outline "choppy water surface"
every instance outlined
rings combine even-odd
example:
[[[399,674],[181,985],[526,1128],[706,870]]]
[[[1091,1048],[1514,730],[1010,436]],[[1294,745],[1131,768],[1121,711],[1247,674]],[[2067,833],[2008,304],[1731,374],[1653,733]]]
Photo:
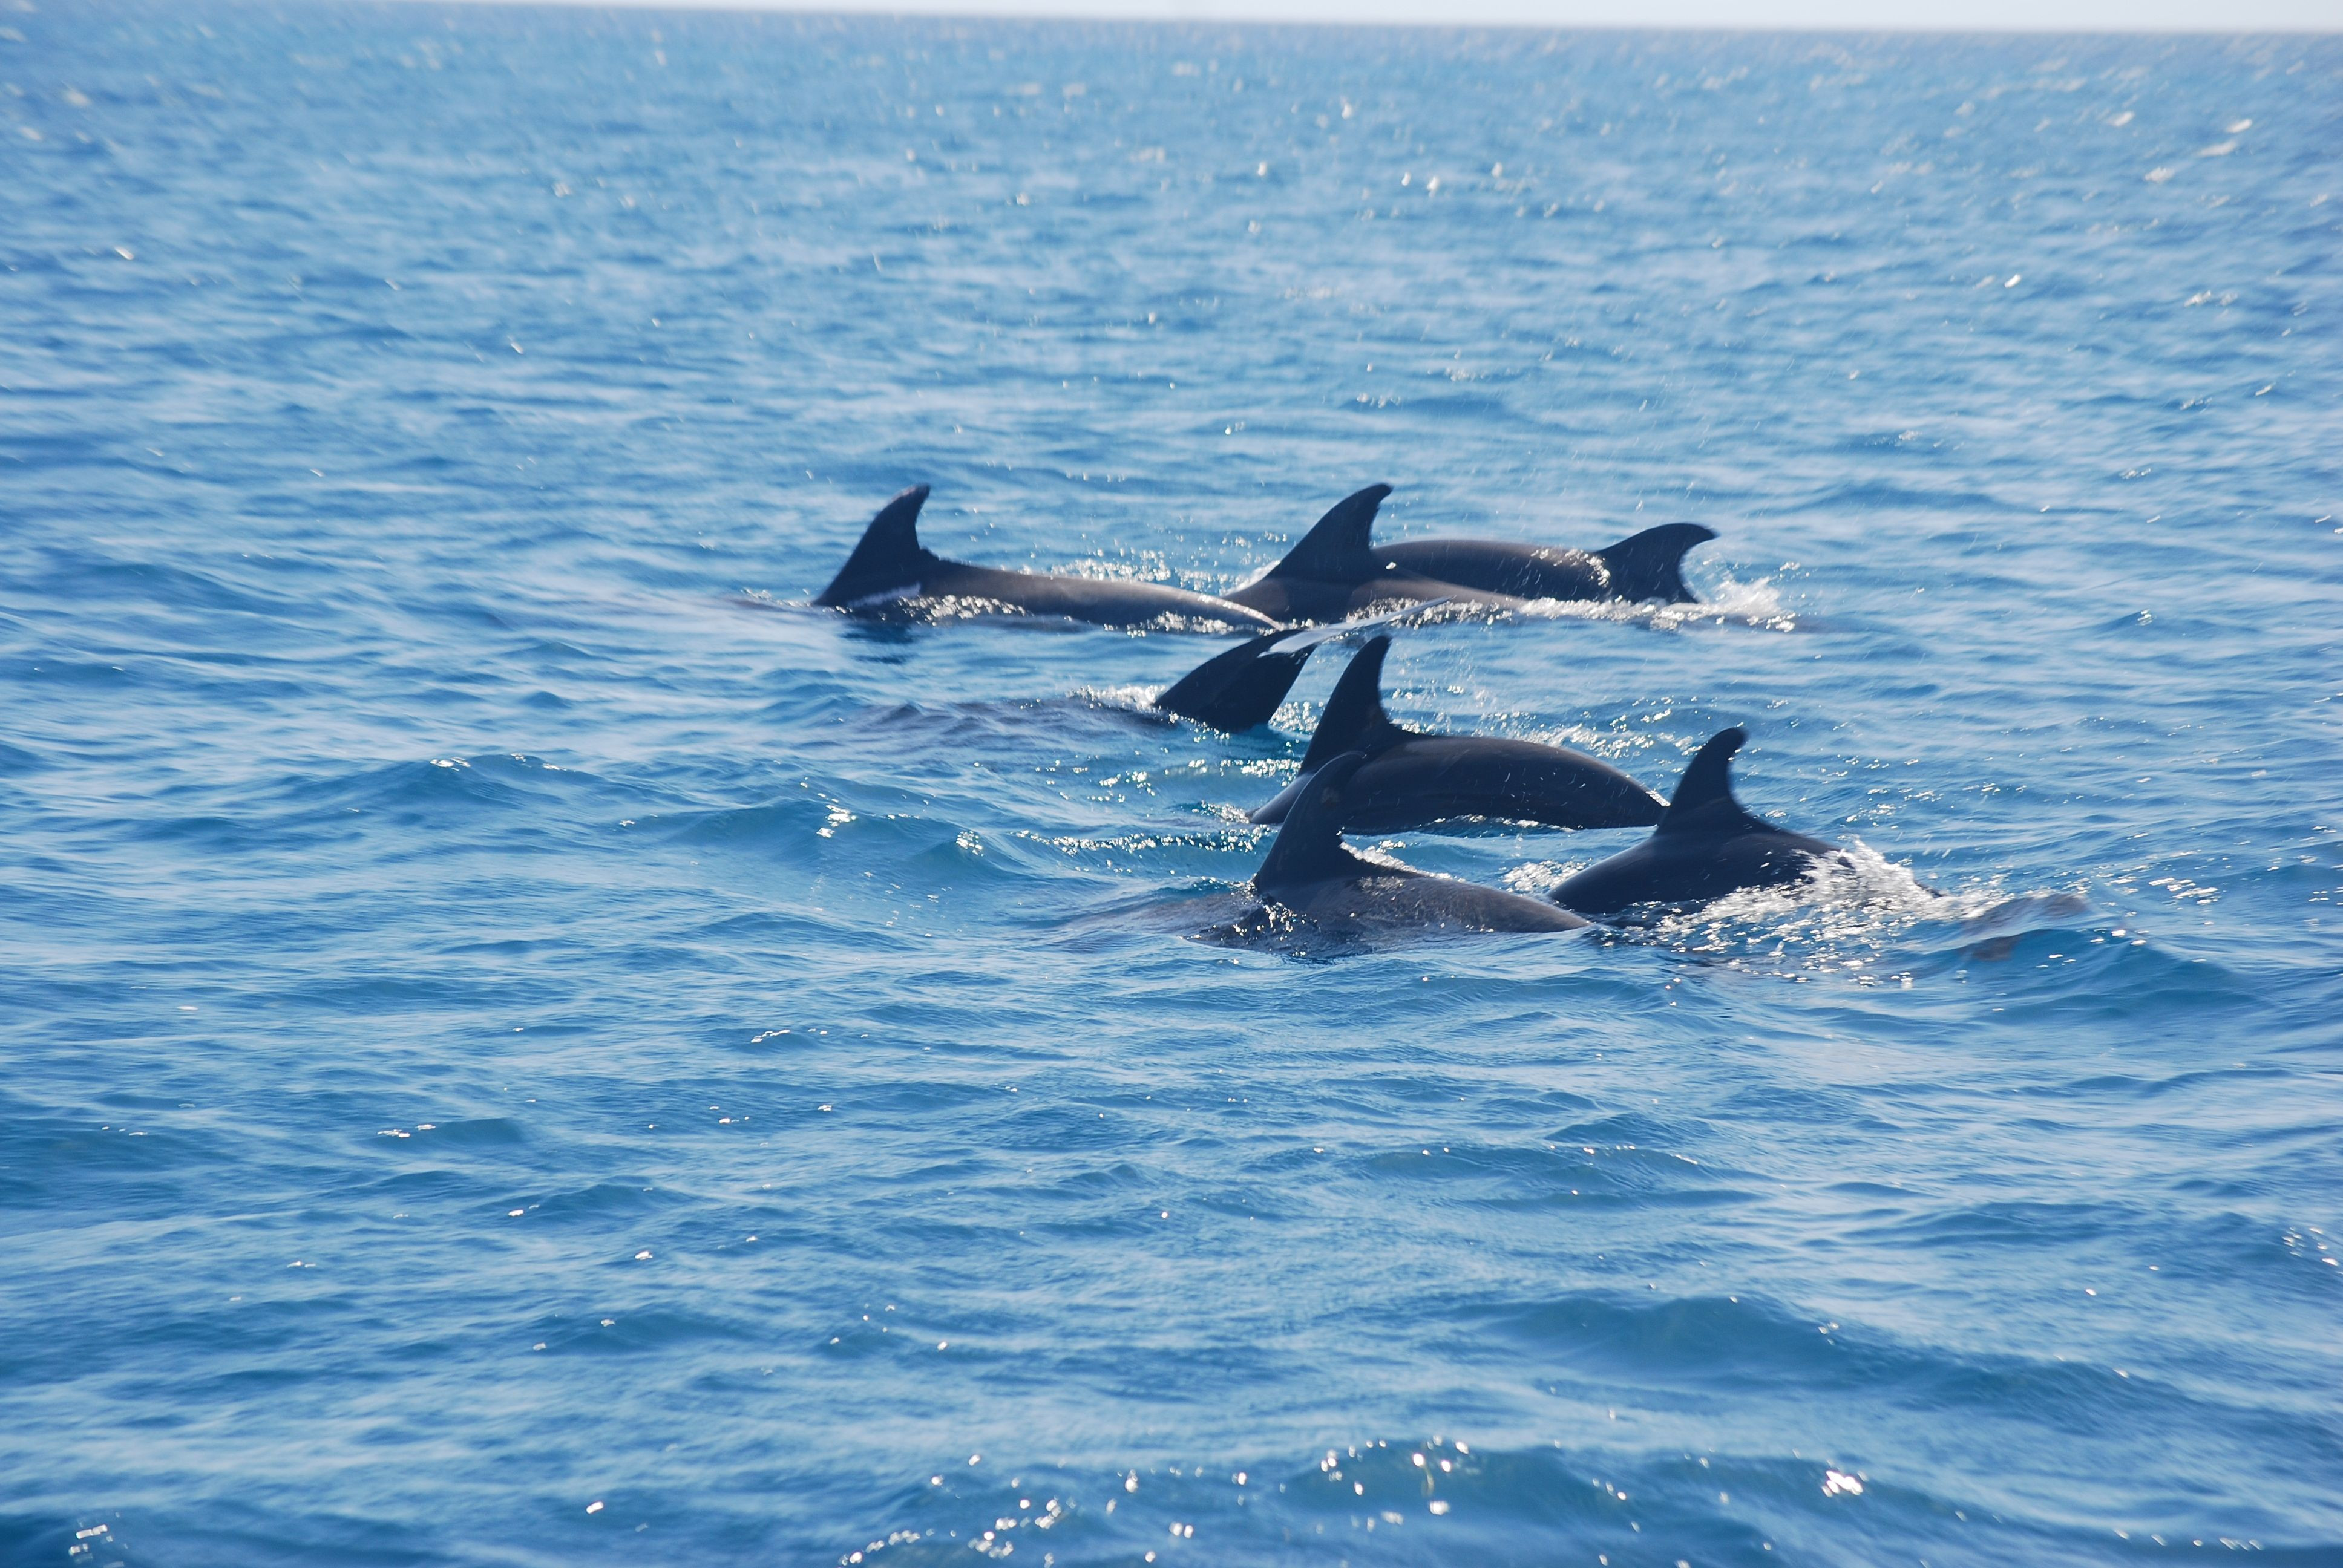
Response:
[[[36,5],[0,15],[0,1558],[54,1564],[847,1563],[1805,1563],[2343,1560],[2343,1091],[2338,1081],[2343,45],[2333,40],[1978,41],[1196,30],[460,10]],[[1299,958],[1205,942],[1265,847],[1242,813],[1282,786],[1343,654],[1321,652],[1276,730],[1231,740],[1140,709],[1215,640],[987,624],[869,628],[805,607],[888,493],[931,481],[928,541],[959,558],[1225,588],[1264,566],[1337,496],[1394,482],[1383,528],[1599,545],[1663,519],[1708,522],[1696,613],[1577,611],[1402,633],[1390,668],[1403,720],[1583,746],[1663,789],[1714,729],[1745,721],[1752,809],[1861,848],[1865,875],[1807,902],[1753,898],[1629,935],[1410,943]],[[1411,864],[1536,891],[1635,836],[1490,830],[1388,841]]]

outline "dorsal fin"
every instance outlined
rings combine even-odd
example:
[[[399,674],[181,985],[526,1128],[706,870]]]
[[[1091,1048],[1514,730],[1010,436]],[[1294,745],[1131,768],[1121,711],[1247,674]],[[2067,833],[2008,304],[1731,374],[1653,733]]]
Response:
[[[1373,874],[1384,870],[1359,858],[1342,845],[1340,829],[1343,810],[1342,789],[1366,759],[1363,753],[1350,752],[1326,761],[1305,784],[1252,882],[1257,893],[1274,898],[1279,889],[1340,877]]]
[[[1715,531],[1699,524],[1675,523],[1652,528],[1594,553],[1603,562],[1610,577],[1610,591],[1624,599],[1684,603],[1695,601],[1682,578],[1682,558],[1694,546],[1718,537]]]
[[[1321,639],[1287,629],[1266,634],[1204,662],[1153,699],[1153,707],[1234,733],[1269,722]]]
[[[1393,490],[1388,484],[1373,484],[1354,493],[1330,508],[1298,544],[1265,575],[1342,582],[1363,581],[1383,569],[1373,552],[1368,540],[1380,504]]]
[[[813,603],[820,606],[838,607],[893,589],[917,586],[921,574],[940,563],[938,558],[920,545],[915,529],[919,514],[930,491],[924,483],[901,491],[879,511],[842,568]]]
[[[1730,772],[1731,759],[1746,741],[1746,732],[1736,726],[1713,735],[1688,765],[1664,813],[1654,830],[1655,838],[1683,833],[1752,829],[1779,831],[1745,812],[1733,794]]]
[[[1371,759],[1407,738],[1409,733],[1390,719],[1380,694],[1380,681],[1391,638],[1386,633],[1368,638],[1337,680],[1305,752],[1301,769],[1306,773],[1342,752],[1357,750]]]
[[[1290,628],[1262,635],[1202,664],[1153,699],[1152,706],[1234,733],[1269,722],[1313,650],[1323,643],[1449,602],[1444,597],[1316,628]]]

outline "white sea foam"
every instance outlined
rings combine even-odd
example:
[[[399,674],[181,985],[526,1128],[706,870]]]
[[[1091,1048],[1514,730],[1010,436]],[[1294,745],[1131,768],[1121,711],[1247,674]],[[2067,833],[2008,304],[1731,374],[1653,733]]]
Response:
[[[1615,599],[1586,600],[1534,599],[1521,612],[1524,617],[1557,620],[1574,619],[1643,625],[1672,631],[1707,626],[1743,626],[1785,632],[1798,629],[1798,617],[1785,608],[1781,591],[1773,578],[1760,578],[1747,584],[1729,577],[1720,581],[1705,598],[1686,604],[1659,605]]]

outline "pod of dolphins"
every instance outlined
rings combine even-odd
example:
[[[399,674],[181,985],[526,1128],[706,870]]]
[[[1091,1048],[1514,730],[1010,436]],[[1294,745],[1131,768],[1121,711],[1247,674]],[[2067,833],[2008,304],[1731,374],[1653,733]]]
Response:
[[[1370,632],[1327,700],[1294,782],[1249,816],[1280,829],[1250,887],[1261,906],[1238,925],[1284,915],[1337,934],[1387,929],[1525,932],[1571,930],[1694,908],[1736,890],[1795,884],[1848,859],[1836,846],[1770,825],[1745,811],[1733,795],[1730,763],[1747,738],[1737,727],[1709,739],[1665,799],[1608,763],[1571,749],[1504,738],[1420,733],[1394,723],[1383,706],[1381,678],[1393,624],[1445,606],[1504,613],[1540,599],[1694,602],[1681,572],[1685,552],[1717,535],[1699,524],[1664,524],[1595,551],[1453,538],[1375,546],[1371,529],[1390,486],[1374,484],[1336,503],[1286,556],[1255,580],[1220,597],[1143,582],[997,569],[944,559],[920,546],[916,526],[929,487],[908,488],[883,507],[816,604],[861,617],[978,613],[1066,618],[1108,627],[1161,627],[1252,634],[1246,642],[1200,665],[1153,699],[1160,710],[1233,733],[1269,722],[1317,646]],[[1463,819],[1528,822],[1568,829],[1650,827],[1650,838],[1565,879],[1548,900],[1493,889],[1357,855],[1342,844],[1344,832],[1392,833]]]

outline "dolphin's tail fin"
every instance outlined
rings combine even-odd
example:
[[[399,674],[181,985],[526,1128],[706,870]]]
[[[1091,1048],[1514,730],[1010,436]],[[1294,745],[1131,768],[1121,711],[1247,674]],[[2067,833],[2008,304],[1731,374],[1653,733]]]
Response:
[[[813,603],[823,607],[840,607],[890,591],[917,585],[921,574],[938,559],[920,545],[915,529],[919,514],[930,490],[922,483],[900,492],[879,511],[842,568]]]
[[[1302,788],[1252,882],[1257,894],[1273,898],[1280,888],[1378,870],[1349,850],[1342,843],[1340,829],[1343,810],[1342,790],[1366,759],[1363,753],[1350,752],[1326,761]]]
[[[1363,488],[1332,506],[1302,538],[1265,576],[1308,578],[1339,582],[1363,579],[1381,570],[1368,541],[1377,511],[1393,487],[1379,483]]]
[[[1679,523],[1654,527],[1594,553],[1609,572],[1613,592],[1630,600],[1658,600],[1670,603],[1694,602],[1696,597],[1688,590],[1682,575],[1683,558],[1693,547],[1718,537],[1715,531],[1699,524]]]
[[[1380,681],[1390,642],[1388,634],[1380,634],[1367,640],[1338,679],[1307,749],[1301,769],[1305,774],[1342,753],[1355,750],[1371,757],[1386,749],[1407,734],[1387,716],[1380,692]]]
[[[1721,731],[1708,740],[1686,768],[1672,799],[1654,830],[1654,837],[1694,831],[1713,831],[1737,825],[1772,831],[1770,825],[1750,816],[1734,796],[1730,773],[1731,759],[1747,740],[1745,731],[1736,726]]]
[[[1199,666],[1153,699],[1153,707],[1234,733],[1269,722],[1319,642],[1287,630],[1260,636]],[[1299,649],[1282,645],[1299,642]]]

